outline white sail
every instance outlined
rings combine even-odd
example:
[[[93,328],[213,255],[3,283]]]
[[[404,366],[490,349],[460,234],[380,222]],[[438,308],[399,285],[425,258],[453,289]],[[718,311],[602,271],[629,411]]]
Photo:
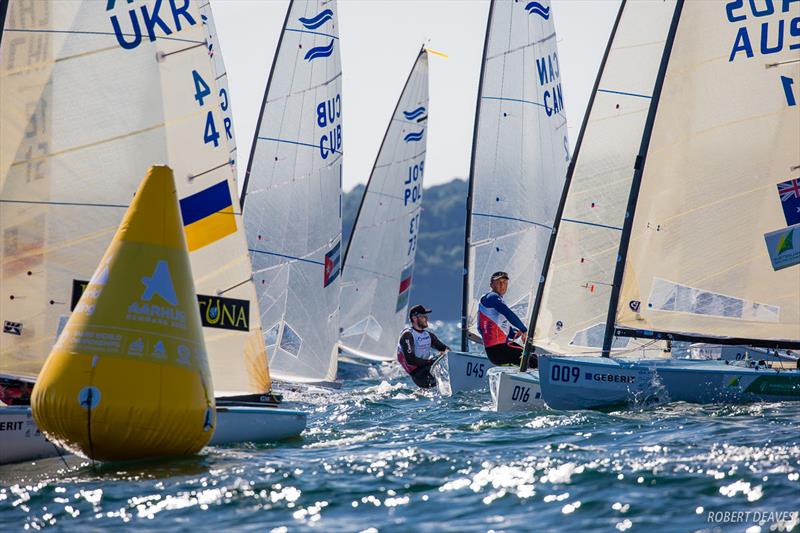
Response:
[[[234,127],[233,126],[233,116],[228,77],[214,20],[210,0],[200,3],[200,14],[206,33],[206,45],[211,59],[218,92],[223,123],[221,128],[224,132],[227,140],[231,163],[234,169],[234,179],[236,179],[236,170],[238,161]]]
[[[550,2],[491,2],[476,121],[471,178],[471,218],[468,236],[468,283],[465,300],[469,330],[476,332],[478,298],[489,289],[489,278],[494,271],[506,271],[511,278],[505,301],[523,320],[527,320],[540,275],[564,181],[569,152],[555,30]]]
[[[587,113],[587,117],[572,160],[573,169],[556,235],[535,327],[534,345],[554,353],[598,352],[602,348],[616,262],[633,172],[665,42],[675,8],[675,0],[623,2]],[[619,338],[614,341],[614,348],[627,348],[630,338]]]
[[[256,307],[242,223],[234,213],[237,198],[214,75],[207,51],[198,2],[122,1],[47,2],[18,0],[10,1],[3,34],[0,65],[2,182],[0,224],[3,234],[0,314],[5,328],[0,337],[0,369],[37,374],[65,318],[102,257],[147,167],[163,162],[174,168],[197,292],[208,296],[200,308],[214,328],[203,328],[216,390],[265,391],[270,385],[257,315],[248,320],[246,306]],[[141,320],[158,320],[158,308],[130,309]],[[227,298],[227,307],[216,307],[221,298]]]
[[[340,45],[335,0],[301,0],[290,4],[262,106],[243,191],[243,213],[258,295],[259,310],[273,375],[281,379],[299,382],[329,381],[336,377],[339,309],[341,239],[342,117]]]
[[[427,134],[428,102],[428,55],[423,48],[417,58],[392,116],[362,200],[345,256],[342,275],[341,310],[341,342],[345,347],[370,354],[377,359],[389,360],[395,357],[397,340],[406,321],[420,221]]]
[[[797,6],[789,2],[683,2],[672,46],[666,45],[667,65],[644,158],[627,252],[624,256],[624,275],[616,308],[616,333],[648,337],[661,335],[757,344],[800,344],[800,198],[800,105],[800,44],[794,31],[799,21]]]

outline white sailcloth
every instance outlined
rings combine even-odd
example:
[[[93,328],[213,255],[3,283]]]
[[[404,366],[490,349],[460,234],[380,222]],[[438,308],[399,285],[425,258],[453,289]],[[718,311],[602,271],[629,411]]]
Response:
[[[361,203],[343,265],[341,301],[341,342],[343,346],[383,361],[395,358],[397,340],[406,321],[420,221],[427,134],[428,102],[428,55],[423,48],[417,58],[392,116]]]
[[[476,330],[478,300],[489,288],[489,278],[494,271],[506,271],[510,277],[509,289],[505,297],[507,303],[525,322],[536,290],[564,181],[569,152],[555,31],[551,6],[548,1],[510,2],[491,2],[473,151],[471,229],[468,236],[469,255],[468,266],[467,326],[474,334]]]
[[[572,160],[573,170],[548,269],[534,334],[534,345],[554,353],[598,352],[602,348],[616,261],[634,167],[668,30],[675,8],[675,1],[623,1],[596,89],[587,112],[588,117]],[[630,338],[619,338],[614,340],[614,348],[627,348]]]
[[[342,117],[340,48],[335,2],[331,0],[301,0],[290,4],[263,102],[243,192],[243,213],[258,295],[259,310],[273,376],[289,381],[308,382],[333,380],[336,374],[339,325],[339,276],[341,251],[341,208]]]
[[[223,123],[221,128],[224,132],[227,140],[231,163],[234,169],[234,179],[236,179],[236,170],[238,162],[231,100],[228,77],[224,62],[220,43],[213,17],[210,0],[200,3],[200,14],[206,33],[206,43],[209,55],[211,59],[218,92]]]
[[[241,222],[235,217],[236,193],[214,75],[207,51],[198,2],[120,1],[47,2],[16,0],[10,2],[3,32],[0,67],[2,181],[0,223],[3,234],[0,314],[5,327],[0,338],[0,369],[37,374],[55,339],[58,329],[97,266],[148,166],[165,162],[174,169],[198,293],[208,295],[204,312],[213,328],[203,328],[216,390],[265,391],[270,385],[258,320],[247,319],[246,308],[255,298]],[[137,317],[153,319],[159,312],[154,308],[136,311]],[[216,318],[213,309],[222,297],[230,299]],[[136,355],[139,346],[119,346],[119,350]],[[196,218],[187,223],[187,212]]]
[[[669,58],[643,169],[616,312],[617,332],[648,336],[668,333],[703,339],[744,339],[747,344],[800,342],[800,205],[798,201],[800,164],[800,56],[796,36],[790,36],[789,28],[797,26],[797,5],[769,1],[762,7],[752,2],[684,2]]]

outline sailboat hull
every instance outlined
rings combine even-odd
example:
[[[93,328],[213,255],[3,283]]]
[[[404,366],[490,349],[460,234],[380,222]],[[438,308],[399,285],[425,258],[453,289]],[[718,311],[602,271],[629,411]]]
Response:
[[[713,403],[748,403],[760,401],[800,401],[800,373],[796,370],[776,370],[763,367],[755,368],[732,365],[722,361],[669,360],[662,359],[637,360],[591,357],[569,357],[549,356],[539,358],[540,381],[543,398],[549,407],[555,409],[589,409],[655,402],[679,401],[704,404]]]
[[[496,412],[501,412],[531,410],[541,410],[546,407],[542,396],[538,371],[534,370],[526,372],[521,372],[515,367],[495,367],[488,370],[489,387],[492,398],[493,407]]]
[[[246,407],[217,407],[217,427],[209,445],[225,445],[245,442],[262,443],[270,443],[299,436],[306,427],[307,414],[301,411],[270,407]],[[33,420],[30,407],[25,406],[0,407],[0,464],[17,463],[70,454],[66,451],[58,448],[47,440],[41,433]]]
[[[484,354],[450,351],[434,365],[432,372],[436,379],[440,394],[447,396],[467,391],[485,389],[488,385],[488,371],[493,365]]]

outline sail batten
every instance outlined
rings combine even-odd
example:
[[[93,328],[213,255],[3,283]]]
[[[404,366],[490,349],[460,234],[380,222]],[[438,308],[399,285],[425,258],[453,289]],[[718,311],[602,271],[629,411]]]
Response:
[[[464,290],[462,306],[462,349],[467,349],[467,336],[476,336],[478,299],[489,289],[489,279],[494,271],[506,271],[512,280],[504,300],[524,321],[531,312],[565,177],[569,151],[554,24],[549,5],[543,4],[547,17],[521,3],[491,2],[477,100],[468,200],[464,264]]]
[[[427,139],[425,124],[428,116],[428,57],[424,47],[416,58],[388,124],[359,207],[343,261],[341,308],[341,345],[344,350],[358,354],[370,354],[369,359],[390,360],[395,357],[397,340],[405,322],[412,282],[417,237],[421,220],[421,207]]]
[[[303,0],[290,3],[264,94],[242,194],[243,217],[258,296],[258,307],[272,374],[282,380],[296,382],[333,381],[336,372],[339,317],[339,292],[341,257],[341,213],[342,113],[340,47],[335,1]]]

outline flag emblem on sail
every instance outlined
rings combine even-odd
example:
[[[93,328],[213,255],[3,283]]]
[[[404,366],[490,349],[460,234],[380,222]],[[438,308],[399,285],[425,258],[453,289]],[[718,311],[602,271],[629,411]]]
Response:
[[[329,44],[330,45],[325,46],[313,47],[305,54],[304,59],[310,62],[314,60],[314,59],[328,57],[332,55],[334,50],[334,42],[332,39]]]
[[[329,9],[325,9],[315,16],[310,18],[301,17],[298,19],[306,29],[312,30],[316,29],[320,27],[333,18],[333,12]]]
[[[540,3],[535,1],[531,1],[525,6],[525,10],[530,14],[535,14],[541,17],[545,20],[548,20],[550,16],[550,8]]]
[[[777,186],[786,221],[789,226],[800,223],[800,178],[799,178],[780,183]]]
[[[800,223],[787,228],[771,232],[764,235],[769,254],[772,264],[774,270],[779,270],[788,267],[800,264]]]
[[[412,132],[405,135],[404,140],[406,142],[414,142],[422,140],[424,131],[424,129],[418,132]]]
[[[179,201],[189,251],[193,251],[217,241],[237,231],[231,196],[227,181],[223,181]]]
[[[324,270],[324,274],[323,287],[326,287],[332,283],[338,276],[340,272],[340,256],[341,240],[325,255]]]
[[[413,268],[413,263],[403,269],[399,287],[399,293],[395,312],[399,312],[405,308],[408,302],[412,278]]]

